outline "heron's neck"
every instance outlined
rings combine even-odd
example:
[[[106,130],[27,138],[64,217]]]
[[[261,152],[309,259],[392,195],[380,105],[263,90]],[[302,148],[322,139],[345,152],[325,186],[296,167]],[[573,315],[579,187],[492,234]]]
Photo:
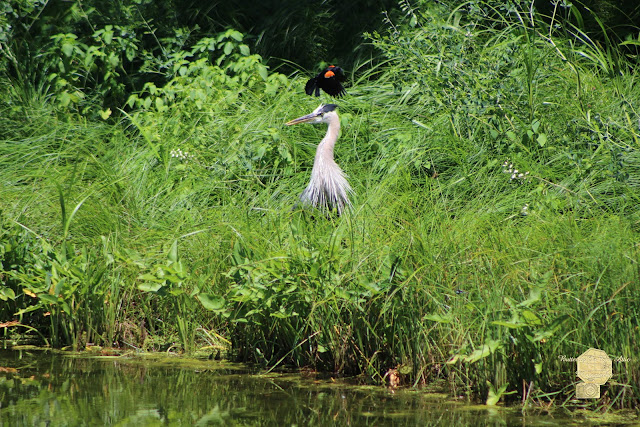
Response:
[[[338,138],[339,133],[340,129],[340,121],[336,116],[336,119],[329,122],[327,132],[325,136],[317,147],[316,160],[322,159],[324,160],[328,159],[333,160],[333,153],[335,144]]]

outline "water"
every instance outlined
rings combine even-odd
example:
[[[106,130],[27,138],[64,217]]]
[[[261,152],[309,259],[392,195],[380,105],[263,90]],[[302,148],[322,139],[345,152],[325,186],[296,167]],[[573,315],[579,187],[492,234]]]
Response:
[[[491,408],[454,401],[444,395],[430,394],[420,390],[392,390],[377,386],[354,386],[342,381],[319,380],[299,374],[255,374],[243,366],[216,361],[203,361],[173,357],[93,357],[66,355],[44,351],[0,351],[0,426],[72,426],[131,425],[140,426],[227,425],[231,426],[348,425],[352,426],[451,425],[549,425],[577,423],[584,419],[564,413],[560,415],[542,411],[524,413],[518,408]]]

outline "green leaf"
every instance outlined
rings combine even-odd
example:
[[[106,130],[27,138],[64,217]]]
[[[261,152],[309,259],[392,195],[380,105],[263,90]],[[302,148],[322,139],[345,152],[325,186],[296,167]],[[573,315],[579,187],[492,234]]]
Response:
[[[54,290],[54,294],[56,295],[60,295],[62,292],[66,284],[67,278],[62,278],[56,285]]]
[[[534,133],[537,133],[537,131],[540,125],[540,121],[536,120],[534,120],[531,126],[532,129]]]
[[[297,290],[298,286],[295,284],[293,284],[290,286],[285,290],[284,290],[283,294],[288,294],[293,292]]]
[[[73,53],[74,47],[72,44],[68,43],[64,43],[61,47],[61,49],[65,56],[70,57]]]
[[[133,95],[130,95],[126,103],[126,105],[130,107],[131,109],[136,103],[136,101],[140,98],[135,94],[131,94]]]
[[[529,326],[536,325],[542,325],[542,321],[541,320],[533,311],[529,310],[522,310],[522,315]]]
[[[156,283],[146,282],[139,285],[138,284],[138,289],[145,292],[157,292],[162,289],[164,285],[161,283]]]
[[[118,57],[113,52],[109,55],[108,59],[109,63],[112,67],[112,68],[116,68],[118,65],[120,61]]]
[[[199,294],[197,297],[202,304],[204,308],[210,311],[218,312],[224,310],[226,302],[224,298],[222,297],[210,294]]]
[[[133,61],[136,55],[136,49],[131,47],[127,47],[125,53],[126,56],[129,61]]]
[[[284,319],[290,317],[290,315],[283,313],[279,311],[274,312],[270,313],[270,316],[273,317],[281,319]]]
[[[63,91],[58,97],[59,102],[62,107],[65,107],[69,105],[71,101],[71,96],[67,91]]]
[[[533,287],[530,291],[527,300],[523,301],[517,305],[519,306],[517,307],[529,307],[533,304],[541,300],[542,296],[541,294],[542,292],[542,288],[540,287]]]
[[[0,300],[6,301],[9,299],[14,300],[15,298],[15,293],[11,288],[3,287],[0,291]]]
[[[538,136],[537,141],[541,148],[545,146],[547,141],[547,137],[546,134],[542,133]]]
[[[363,279],[363,280],[359,282],[359,285],[363,287],[365,289],[369,291],[373,294],[380,292],[380,287],[377,283],[366,280],[368,279]]]
[[[110,116],[112,113],[111,109],[109,108],[105,109],[107,110],[101,110],[100,113],[101,117],[103,120],[107,120]]]
[[[23,309],[20,310],[13,315],[15,316],[22,316],[23,314],[31,312],[42,309],[43,308],[42,305],[38,304],[39,305],[32,305]]]
[[[65,301],[63,301],[61,305],[62,309],[67,315],[71,316],[71,310],[67,302]]]
[[[489,385],[489,390],[488,397],[486,403],[486,405],[491,406],[493,406],[497,404],[502,396],[506,390],[508,384],[506,384],[501,387],[496,391],[493,385],[488,381],[487,380],[487,384]]]
[[[174,240],[170,249],[168,256],[169,262],[170,260],[173,264],[174,263],[178,260],[178,255],[177,240]]]
[[[56,296],[48,294],[39,294],[38,297],[40,300],[46,303],[56,304],[58,303],[58,299]]]
[[[500,341],[490,339],[484,342],[486,343],[481,347],[477,349],[468,356],[464,357],[464,360],[468,362],[473,363],[479,360],[487,357],[491,354],[495,352],[497,349],[503,347]]]
[[[266,66],[260,64],[257,68],[258,68],[258,72],[260,76],[263,80],[267,80],[268,76],[268,71]]]
[[[137,278],[141,280],[150,281],[161,283],[165,282],[164,281],[164,279],[161,279],[156,276],[149,273],[144,273],[146,274],[139,275]]]
[[[434,321],[439,323],[443,323],[447,324],[452,322],[453,318],[452,314],[447,314],[446,316],[442,316],[438,314],[428,314],[430,315],[425,315],[422,320],[429,320]]]
[[[492,325],[503,326],[512,329],[517,329],[522,327],[527,326],[526,323],[521,322],[509,321],[492,321],[491,323]]]
[[[103,35],[103,40],[104,40],[106,44],[110,44],[112,41],[114,34],[112,30],[106,30]],[[106,26],[109,27],[111,26]]]

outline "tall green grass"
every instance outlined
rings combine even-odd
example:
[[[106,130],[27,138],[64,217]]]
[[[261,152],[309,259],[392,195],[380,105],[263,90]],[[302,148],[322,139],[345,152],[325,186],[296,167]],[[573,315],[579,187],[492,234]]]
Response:
[[[81,347],[87,343],[142,349],[177,349],[219,348],[231,340],[228,357],[269,366],[308,366],[385,383],[394,368],[406,385],[443,381],[452,391],[493,403],[499,397],[531,404],[574,404],[575,364],[559,360],[595,347],[631,362],[614,362],[614,378],[603,390],[603,399],[582,406],[627,407],[638,402],[638,254],[638,115],[634,108],[640,95],[633,72],[612,76],[580,52],[585,41],[571,37],[577,27],[567,20],[568,34],[553,31],[527,9],[474,9],[480,2],[470,2],[456,9],[420,2],[405,5],[406,21],[389,22],[390,32],[369,37],[385,60],[356,69],[347,97],[338,101],[343,128],[335,156],[355,189],[354,210],[340,218],[326,219],[292,208],[308,180],[316,147],[326,129],[312,126],[285,128],[282,123],[313,110],[319,101],[303,95],[304,78],[265,73],[259,57],[244,54],[219,67],[196,61],[164,88],[148,88],[131,98],[125,112],[99,122],[59,111],[43,101],[26,113],[13,97],[2,104],[0,154],[0,244],[1,316],[38,329],[53,345]]]

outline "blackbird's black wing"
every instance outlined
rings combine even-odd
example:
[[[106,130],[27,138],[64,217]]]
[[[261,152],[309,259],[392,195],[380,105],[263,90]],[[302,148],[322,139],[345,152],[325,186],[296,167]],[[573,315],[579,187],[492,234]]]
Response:
[[[345,80],[344,72],[340,67],[334,66],[330,66],[308,81],[305,87],[305,91],[308,95],[312,95],[315,89],[315,96],[319,96],[319,89],[323,90],[330,95],[335,97],[339,97],[346,94],[346,91],[340,82]]]
[[[305,87],[305,91],[307,95],[313,96],[313,92],[316,91],[315,96],[319,96],[319,88],[317,82],[318,77],[314,77],[310,79],[309,79]]]
[[[318,86],[327,93],[332,96],[336,97],[340,97],[346,93],[345,89],[339,81],[333,77],[331,78],[324,78],[318,81]]]

